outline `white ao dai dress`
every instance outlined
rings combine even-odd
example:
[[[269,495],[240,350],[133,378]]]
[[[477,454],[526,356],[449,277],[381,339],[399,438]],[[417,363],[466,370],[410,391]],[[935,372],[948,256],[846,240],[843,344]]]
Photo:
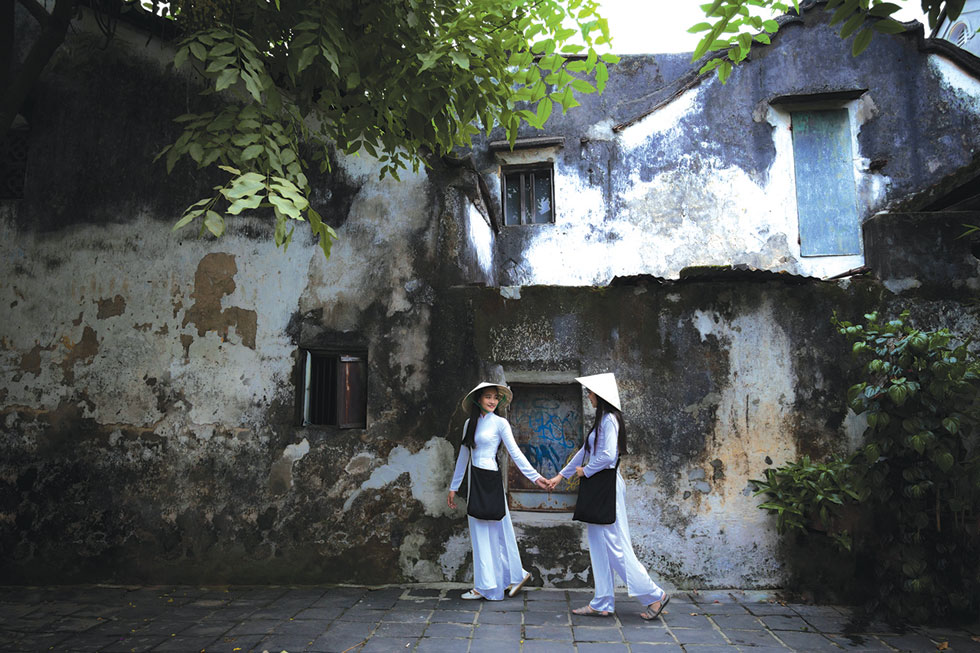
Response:
[[[629,596],[636,598],[645,606],[661,601],[667,594],[652,580],[645,568],[635,555],[630,536],[625,504],[625,483],[617,469],[616,476],[616,521],[609,525],[587,524],[590,557],[595,585],[595,593],[590,605],[596,611],[614,611],[615,584],[614,571],[625,581]],[[618,422],[612,414],[605,414],[599,427],[601,434],[597,449],[595,429],[590,432],[587,439],[590,452],[589,462],[583,467],[586,478],[604,469],[614,468],[618,459]],[[560,472],[563,477],[571,478],[584,459],[585,451],[583,446]]]
[[[523,568],[509,511],[505,505],[505,516],[500,520],[483,520],[468,516],[469,527],[473,551],[474,573],[474,588],[485,598],[491,600],[503,600],[506,586],[522,581],[527,574]],[[472,453],[472,464],[483,469],[497,470],[496,452],[502,442],[521,473],[535,483],[542,476],[536,472],[518,446],[507,420],[492,412],[480,416],[475,433],[475,449]],[[458,491],[470,460],[471,451],[468,447],[461,445],[450,490]],[[466,424],[463,431],[465,438]]]

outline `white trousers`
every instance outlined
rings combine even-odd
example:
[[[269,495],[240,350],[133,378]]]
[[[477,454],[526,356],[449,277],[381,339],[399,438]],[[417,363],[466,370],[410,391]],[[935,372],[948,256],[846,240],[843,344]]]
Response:
[[[626,582],[628,596],[638,599],[645,607],[666,597],[666,592],[653,581],[642,564],[637,558],[633,550],[625,507],[625,483],[617,470],[616,521],[612,524],[606,525],[588,524],[587,530],[590,556],[595,586],[595,594],[590,604],[593,609],[599,611],[613,611],[615,602],[615,582],[614,571]]]
[[[485,598],[491,600],[503,600],[506,586],[522,581],[528,573],[523,569],[509,510],[505,505],[505,516],[500,520],[483,520],[468,516],[468,520],[473,552],[474,574],[474,588]]]

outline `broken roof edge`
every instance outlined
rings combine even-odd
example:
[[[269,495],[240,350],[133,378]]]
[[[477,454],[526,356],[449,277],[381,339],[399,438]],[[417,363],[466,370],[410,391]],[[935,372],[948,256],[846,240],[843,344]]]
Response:
[[[693,281],[723,281],[742,280],[759,282],[780,281],[796,285],[813,282],[822,282],[822,278],[785,271],[776,271],[757,268],[744,264],[727,264],[725,265],[699,265],[682,268],[679,273],[678,282]]]
[[[958,67],[973,78],[980,80],[980,58],[944,39],[931,37],[925,39],[920,32],[918,42],[919,50],[928,54],[936,54],[942,56]]]

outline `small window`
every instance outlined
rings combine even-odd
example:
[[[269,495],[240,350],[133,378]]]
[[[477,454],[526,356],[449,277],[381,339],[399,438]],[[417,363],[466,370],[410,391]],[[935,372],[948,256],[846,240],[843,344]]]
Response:
[[[504,225],[546,224],[555,222],[553,194],[553,171],[551,165],[538,167],[526,168],[503,168]]]
[[[801,256],[816,256],[856,255],[862,252],[861,227],[857,209],[850,125],[848,110],[842,109],[795,111],[791,113]]]
[[[307,425],[325,425],[343,428],[366,428],[367,353],[363,351],[334,352],[302,350],[302,424]]]

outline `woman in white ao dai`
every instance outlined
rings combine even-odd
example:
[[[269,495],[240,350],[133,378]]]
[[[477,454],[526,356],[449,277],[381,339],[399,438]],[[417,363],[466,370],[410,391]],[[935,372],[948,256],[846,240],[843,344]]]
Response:
[[[464,406],[470,405],[471,414],[464,427],[464,442],[461,446],[448,496],[448,505],[455,510],[455,496],[461,484],[471,457],[473,465],[484,469],[498,470],[496,455],[501,442],[523,475],[543,488],[548,489],[545,480],[531,465],[518,446],[508,421],[495,413],[496,408],[511,398],[510,388],[485,383],[477,386],[464,400]],[[510,515],[505,503],[505,515],[499,520],[478,519],[467,515],[473,552],[474,588],[461,596],[465,599],[503,600],[505,591],[513,597],[532,576],[523,568]],[[470,447],[466,442],[471,422],[475,424]]]
[[[578,615],[609,616],[614,612],[615,574],[626,582],[628,595],[640,601],[646,609],[639,615],[646,620],[657,619],[669,601],[667,593],[654,582],[643,565],[636,557],[631,540],[626,512],[625,497],[626,486],[617,468],[616,475],[616,506],[615,521],[610,524],[587,524],[589,550],[595,587],[594,597],[589,605],[572,610]],[[552,489],[561,479],[573,476],[589,478],[599,471],[616,468],[620,453],[626,453],[625,427],[620,409],[620,401],[614,375],[607,373],[576,379],[586,387],[590,401],[596,409],[596,422],[586,439],[586,443],[559,473],[547,482]],[[588,453],[588,463],[582,465]]]

